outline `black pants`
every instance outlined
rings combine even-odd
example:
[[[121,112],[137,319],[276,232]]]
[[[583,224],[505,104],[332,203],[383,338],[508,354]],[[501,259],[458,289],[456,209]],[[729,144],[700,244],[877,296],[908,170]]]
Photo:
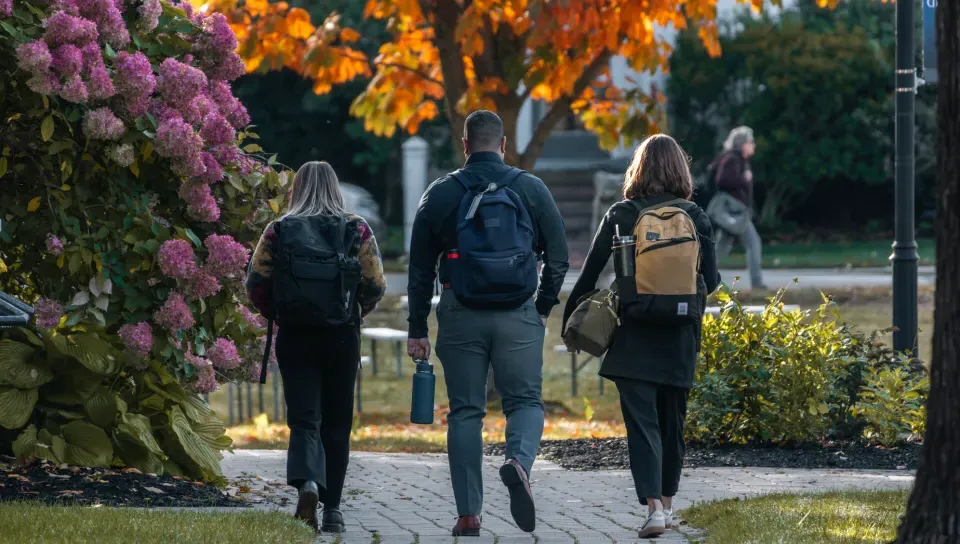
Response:
[[[619,391],[621,407],[626,427],[631,470],[637,494],[642,504],[646,504],[646,497],[658,498],[676,496],[682,471],[685,448],[684,427],[689,389],[673,387],[640,380],[616,379],[615,383]]]
[[[350,436],[352,430],[354,389],[359,367],[360,337],[359,326],[346,326],[321,329],[295,329],[291,327],[281,327],[278,333],[276,350],[287,407],[287,420],[290,432],[287,466],[287,482],[298,488],[306,481],[315,481],[320,489],[320,499],[326,508],[339,508],[349,456]]]

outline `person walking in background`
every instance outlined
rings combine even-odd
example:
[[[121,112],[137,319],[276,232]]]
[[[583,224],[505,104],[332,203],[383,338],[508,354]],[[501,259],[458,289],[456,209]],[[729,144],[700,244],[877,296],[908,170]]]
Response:
[[[410,252],[408,289],[409,311],[408,355],[421,361],[431,356],[427,322],[438,268],[443,289],[437,311],[438,328],[436,352],[443,366],[450,408],[448,416],[448,455],[458,517],[453,536],[479,536],[483,503],[482,460],[482,419],[486,416],[486,378],[490,365],[506,419],[506,461],[499,473],[509,492],[512,516],[521,529],[530,533],[535,527],[535,506],[528,482],[543,430],[542,373],[545,321],[556,304],[569,263],[564,224],[552,195],[540,179],[503,163],[506,141],[502,120],[493,112],[482,110],[471,113],[464,123],[463,143],[467,159],[464,167],[433,182],[424,193],[414,220]],[[537,257],[542,255],[543,267],[537,280]]]
[[[317,505],[323,503],[322,532],[340,533],[346,528],[339,508],[349,456],[349,441],[352,428],[354,389],[360,362],[360,324],[373,311],[387,290],[380,254],[373,232],[363,218],[346,213],[337,175],[327,162],[304,163],[294,178],[287,213],[266,227],[250,263],[246,286],[251,301],[263,316],[279,324],[276,352],[284,390],[290,434],[287,464],[287,483],[300,491],[295,516],[318,530]]]
[[[754,192],[753,174],[750,165],[750,158],[755,154],[755,146],[753,130],[745,125],[732,129],[724,143],[723,152],[710,167],[715,173],[714,179],[718,193],[710,202],[707,211],[716,229],[716,251],[719,259],[726,257],[731,252],[734,241],[738,240],[745,249],[752,289],[766,289],[762,275],[762,241],[753,222]]]
[[[602,360],[600,375],[616,383],[626,428],[630,465],[639,501],[648,506],[648,517],[639,531],[639,537],[658,536],[673,525],[673,497],[677,494],[684,454],[684,425],[689,391],[693,384],[702,328],[702,311],[706,306],[706,297],[716,289],[720,282],[713,242],[711,222],[704,212],[691,201],[693,186],[687,156],[674,139],[665,135],[654,135],[639,146],[627,171],[623,189],[624,201],[612,205],[601,222],[580,275],[566,303],[564,314],[564,330],[581,297],[595,289],[602,271],[610,258],[615,234],[637,233],[639,242],[645,244],[644,251],[636,249],[635,277],[617,278],[617,288],[620,292],[621,324],[615,331],[608,351]],[[649,276],[668,274],[668,283],[684,277],[690,279],[688,289],[695,301],[672,305],[676,309],[673,321],[644,315],[659,295],[639,295],[639,285],[651,283]],[[664,261],[664,266],[641,266],[639,258],[643,253],[651,255],[671,248],[685,258]],[[681,237],[659,221],[676,221],[679,213],[688,233]],[[653,222],[651,228],[639,233],[640,217]]]

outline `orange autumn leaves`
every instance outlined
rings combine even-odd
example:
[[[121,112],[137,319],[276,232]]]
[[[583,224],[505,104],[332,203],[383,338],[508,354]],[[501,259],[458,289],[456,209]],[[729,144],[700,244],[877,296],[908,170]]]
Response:
[[[225,13],[241,41],[240,52],[251,72],[289,68],[315,81],[314,92],[327,93],[333,86],[360,77],[371,78],[365,90],[355,99],[350,112],[364,120],[366,129],[379,135],[392,135],[398,127],[414,134],[422,123],[439,115],[439,101],[449,98],[460,113],[479,108],[513,111],[527,97],[551,103],[561,103],[577,114],[608,148],[616,145],[630,121],[647,115],[659,98],[619,87],[611,80],[606,59],[620,55],[637,73],[665,69],[671,49],[661,29],[695,26],[711,54],[719,54],[715,0],[430,0],[367,0],[363,16],[384,21],[393,38],[380,46],[377,56],[371,60],[352,45],[362,36],[350,28],[343,28],[336,13],[315,28],[304,10],[268,0],[211,0],[203,8]],[[460,59],[441,61],[441,51],[454,52]],[[759,7],[760,0],[746,0]]]

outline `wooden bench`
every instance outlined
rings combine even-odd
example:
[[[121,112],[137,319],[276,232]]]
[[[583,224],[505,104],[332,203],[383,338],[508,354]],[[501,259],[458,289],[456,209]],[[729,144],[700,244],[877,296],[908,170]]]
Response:
[[[382,341],[394,344],[396,360],[396,374],[397,378],[402,378],[402,370],[403,358],[405,354],[404,347],[408,337],[407,331],[381,327],[361,328],[362,336],[368,338],[371,343],[371,352],[370,359],[373,375],[377,374],[377,344]]]

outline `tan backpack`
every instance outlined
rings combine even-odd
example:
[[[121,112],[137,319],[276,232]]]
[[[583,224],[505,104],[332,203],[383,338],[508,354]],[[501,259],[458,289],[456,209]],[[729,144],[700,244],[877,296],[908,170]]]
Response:
[[[625,293],[621,290],[621,301],[625,315],[631,319],[659,323],[689,323],[699,321],[703,312],[698,291],[698,281],[701,252],[700,242],[694,221],[680,205],[687,200],[678,199],[647,207],[632,200],[627,201],[639,210],[639,216],[633,233],[637,240],[635,266],[635,292]]]

